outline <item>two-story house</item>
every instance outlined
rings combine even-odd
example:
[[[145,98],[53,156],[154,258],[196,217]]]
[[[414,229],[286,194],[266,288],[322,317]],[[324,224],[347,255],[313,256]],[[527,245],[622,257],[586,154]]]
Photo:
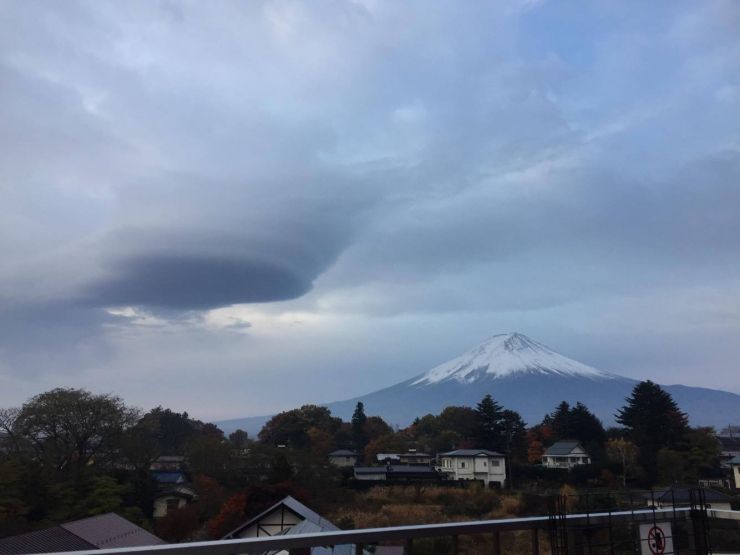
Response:
[[[460,449],[439,455],[438,470],[447,474],[454,480],[476,480],[483,481],[486,486],[493,484],[499,486],[505,486],[507,474],[505,456],[502,454],[484,449]]]
[[[555,443],[546,450],[542,459],[543,466],[550,468],[563,468],[570,469],[577,465],[590,464],[591,460],[588,454],[578,441],[570,440],[563,440]]]

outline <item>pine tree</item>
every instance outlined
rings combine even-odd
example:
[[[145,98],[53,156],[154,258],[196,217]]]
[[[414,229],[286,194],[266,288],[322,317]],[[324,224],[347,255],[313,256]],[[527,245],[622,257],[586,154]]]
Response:
[[[358,453],[362,453],[367,443],[367,439],[365,431],[365,426],[367,419],[364,410],[364,405],[362,402],[358,402],[351,419],[352,437],[355,448]]]
[[[657,471],[657,451],[666,448],[671,449],[677,446],[684,438],[688,430],[688,418],[680,409],[671,396],[656,384],[648,380],[641,382],[635,386],[630,396],[626,400],[627,404],[616,413],[616,420],[626,428],[628,439],[634,443],[639,450],[641,464],[651,479],[655,479]]]
[[[606,432],[600,420],[582,403],[578,402],[570,411],[570,425],[573,438],[579,441],[585,446],[593,444],[603,445],[606,440]]]
[[[502,449],[503,437],[503,409],[488,393],[478,404],[475,411],[476,415],[476,428],[475,439],[480,443],[479,447],[490,449]]]
[[[569,403],[563,400],[557,407],[550,416],[551,420],[550,426],[557,440],[561,440],[574,439],[574,435],[571,423],[571,409]]]
[[[501,448],[504,453],[508,454],[514,459],[518,461],[526,461],[527,457],[527,433],[526,424],[523,420],[520,414],[512,410],[506,409],[502,411],[502,444]]]

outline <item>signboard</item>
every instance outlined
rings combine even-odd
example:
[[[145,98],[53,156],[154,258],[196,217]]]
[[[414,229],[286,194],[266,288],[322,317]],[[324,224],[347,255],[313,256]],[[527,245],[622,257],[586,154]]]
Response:
[[[654,524],[640,524],[639,528],[641,549],[641,555],[668,555],[673,553],[672,531],[670,522],[658,522]]]

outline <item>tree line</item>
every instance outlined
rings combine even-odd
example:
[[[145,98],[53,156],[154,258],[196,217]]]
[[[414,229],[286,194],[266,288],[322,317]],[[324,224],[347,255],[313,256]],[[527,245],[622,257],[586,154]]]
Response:
[[[0,409],[0,536],[113,510],[142,525],[152,527],[152,509],[158,486],[149,468],[160,455],[185,455],[188,475],[199,501],[158,520],[155,531],[172,542],[191,536],[196,529],[216,538],[250,513],[289,493],[319,506],[339,498],[349,476],[327,464],[327,454],[338,448],[354,449],[367,465],[375,462],[377,453],[402,452],[413,449],[434,454],[460,448],[484,448],[504,453],[518,478],[517,487],[534,489],[573,480],[594,487],[665,485],[719,475],[718,446],[710,428],[690,428],[687,418],[667,392],[650,381],[638,383],[615,416],[619,426],[606,429],[585,404],[562,402],[539,422],[529,427],[519,414],[487,395],[474,407],[454,406],[418,418],[405,428],[394,427],[376,415],[366,415],[363,403],[358,403],[349,422],[332,415],[326,407],[307,405],[277,414],[268,421],[254,439],[240,429],[226,437],[218,427],[160,406],[145,413],[127,405],[118,397],[74,389],[57,389],[32,397],[20,408]],[[537,466],[547,448],[558,440],[578,440],[589,453],[594,464],[569,474],[549,472]]]

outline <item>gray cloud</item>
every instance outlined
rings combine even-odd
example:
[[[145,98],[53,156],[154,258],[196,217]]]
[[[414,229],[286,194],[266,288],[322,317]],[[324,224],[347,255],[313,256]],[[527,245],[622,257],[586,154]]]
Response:
[[[310,369],[310,351],[325,348],[336,357],[320,363],[339,372],[363,338],[382,339],[381,329],[393,319],[394,335],[414,338],[414,350],[425,349],[417,328],[432,320],[450,349],[469,344],[465,337],[524,327],[570,344],[589,339],[575,328],[600,319],[597,307],[623,302],[629,305],[600,337],[630,337],[619,326],[642,316],[630,297],[665,310],[665,296],[688,299],[684,318],[698,311],[708,316],[690,330],[668,331],[668,320],[656,321],[655,340],[643,339],[618,359],[637,369],[654,363],[661,347],[696,332],[702,353],[736,326],[735,316],[715,311],[723,294],[731,298],[740,269],[740,139],[735,122],[740,111],[737,25],[740,15],[736,2],[559,6],[545,2],[513,2],[490,6],[382,2],[257,2],[247,5],[225,1],[207,4],[145,3],[126,9],[98,3],[7,5],[0,41],[0,225],[0,373],[10,376],[49,374],[126,366],[126,354],[135,343],[138,365],[149,358],[163,374],[170,366],[157,344],[158,333],[184,334],[176,349],[235,346],[223,368],[237,368],[242,338],[276,374],[285,375],[291,364]],[[280,315],[307,331],[324,324],[328,330],[293,359],[259,333],[283,322]],[[250,303],[262,311],[236,323],[209,327],[212,308]],[[282,328],[286,342],[302,334],[292,328]],[[329,345],[341,336],[345,350]],[[572,333],[555,331],[572,322]]]
[[[232,304],[278,301],[299,297],[311,288],[311,277],[299,275],[294,270],[261,260],[251,260],[243,258],[227,259],[212,257],[184,256],[169,256],[165,254],[154,257],[145,256],[120,263],[114,270],[115,277],[91,287],[90,297],[103,305],[143,306],[188,309],[205,309]]]

